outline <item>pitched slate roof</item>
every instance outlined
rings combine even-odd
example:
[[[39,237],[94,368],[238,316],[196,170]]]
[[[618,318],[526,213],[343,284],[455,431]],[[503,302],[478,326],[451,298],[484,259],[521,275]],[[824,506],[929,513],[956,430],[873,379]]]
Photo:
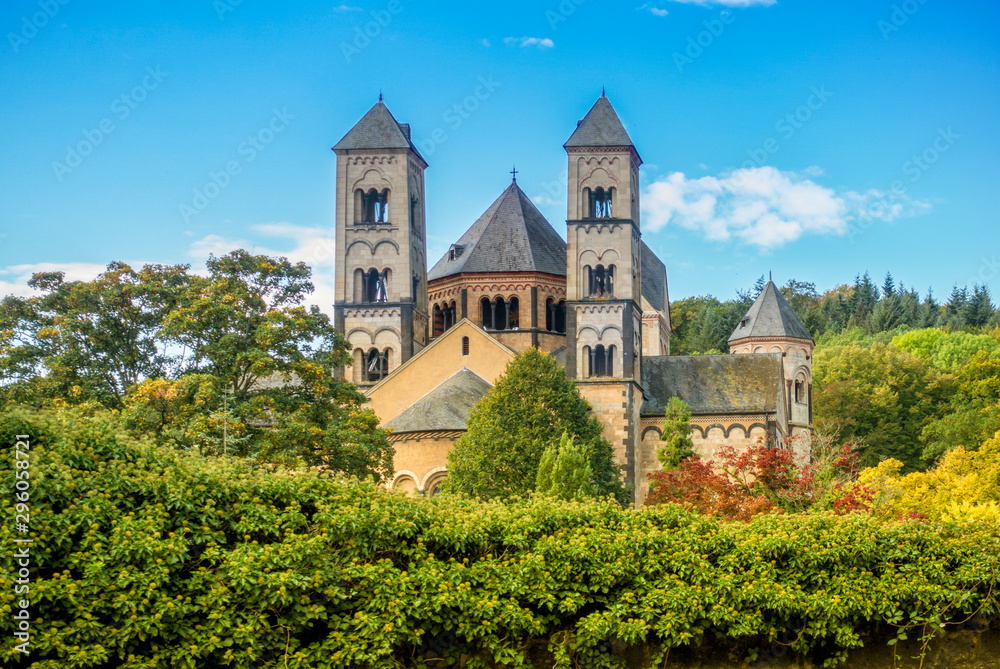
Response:
[[[650,303],[653,307],[665,313],[669,312],[667,288],[666,268],[664,264],[648,246],[645,242],[641,242],[641,293]]]
[[[779,291],[775,284],[770,280],[728,340],[729,342],[749,337],[787,337],[811,340],[812,336]]]
[[[409,124],[399,123],[387,108],[383,101],[379,100],[351,130],[333,147],[334,151],[357,149],[365,150],[388,149],[410,149],[423,159],[412,142]]]
[[[590,147],[595,146],[634,147],[632,142],[620,119],[614,110],[608,98],[603,93],[587,114],[583,120],[579,121],[576,129],[564,145],[565,148],[578,147]]]
[[[782,360],[780,354],[743,355],[650,356],[643,359],[642,375],[645,399],[640,412],[644,415],[662,415],[670,397],[678,397],[688,403],[694,414],[757,413],[777,412],[777,400],[782,390]]]
[[[430,281],[462,273],[487,272],[541,272],[566,276],[566,244],[517,184],[513,182],[504,192],[433,267],[427,275]]]
[[[462,368],[386,424],[394,433],[448,431],[465,430],[469,413],[474,405],[485,396],[492,386],[489,382],[467,368]]]

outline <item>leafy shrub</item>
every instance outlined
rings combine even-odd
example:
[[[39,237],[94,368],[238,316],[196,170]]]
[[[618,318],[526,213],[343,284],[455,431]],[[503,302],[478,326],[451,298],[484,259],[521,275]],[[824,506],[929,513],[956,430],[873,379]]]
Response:
[[[0,500],[7,518],[13,515],[12,439],[14,434],[32,434],[32,654],[27,658],[5,647],[2,666],[42,669],[190,667],[424,667],[432,658],[464,659],[469,667],[522,663],[533,643],[549,649],[553,665],[616,660],[606,654],[633,644],[651,644],[664,649],[702,643],[728,643],[748,653],[791,629],[794,651],[833,661],[879,626],[945,623],[976,612],[995,614],[1000,541],[995,528],[917,523],[884,526],[869,516],[761,517],[747,524],[720,523],[668,505],[636,512],[609,502],[570,503],[543,497],[504,505],[457,498],[413,499],[335,480],[250,469],[239,461],[170,452],[119,434],[105,417],[67,411],[1,415]],[[0,608],[9,613],[14,598],[11,577],[0,576]],[[0,526],[0,542],[11,547],[14,532],[8,522]],[[10,638],[13,620],[4,614],[0,632]]]
[[[762,441],[744,449],[727,446],[722,447],[716,460],[706,460],[696,457],[685,459],[677,469],[655,472],[649,475],[651,489],[646,501],[647,505],[673,503],[699,513],[724,519],[746,521],[757,515],[775,510],[803,511],[813,507],[826,508],[831,504],[839,488],[857,475],[857,456],[852,443],[835,446],[831,437],[817,434],[812,440],[813,461],[807,464],[797,462],[792,440],[782,448],[772,448]]]
[[[994,438],[987,441],[976,451],[967,452],[963,447],[948,452],[931,471],[901,475],[902,463],[892,459],[881,462],[878,467],[863,470],[856,481],[835,504],[838,511],[864,510],[885,518],[919,517],[952,522],[985,522],[996,528],[1000,523],[1000,431]]]

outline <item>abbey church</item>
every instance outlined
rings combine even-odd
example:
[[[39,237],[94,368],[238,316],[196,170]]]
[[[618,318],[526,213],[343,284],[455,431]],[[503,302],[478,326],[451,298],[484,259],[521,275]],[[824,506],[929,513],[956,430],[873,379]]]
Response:
[[[775,446],[810,433],[812,337],[770,281],[729,339],[730,355],[671,356],[668,285],[665,265],[641,239],[639,168],[643,161],[608,98],[603,93],[563,144],[568,160],[566,240],[544,217],[514,180],[428,270],[424,173],[428,165],[414,145],[409,125],[397,121],[381,99],[336,145],[336,248],[335,325],[353,350],[353,365],[343,372],[363,389],[383,425],[391,429],[396,455],[392,489],[431,496],[447,475],[447,453],[464,431],[469,411],[489,390],[516,353],[533,346],[551,355],[563,366],[602,423],[627,483],[634,484],[637,505],[645,498],[647,474],[659,468],[656,455],[667,400],[678,396],[692,406],[695,446],[701,456],[712,457],[722,445],[746,446],[762,438]]]

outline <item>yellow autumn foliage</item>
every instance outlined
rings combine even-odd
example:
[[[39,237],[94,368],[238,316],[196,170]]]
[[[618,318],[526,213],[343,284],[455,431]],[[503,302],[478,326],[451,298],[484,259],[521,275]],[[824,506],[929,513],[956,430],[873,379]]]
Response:
[[[1000,431],[993,438],[988,440],[976,452],[958,448],[946,454],[932,470],[900,476],[902,463],[897,460],[889,459],[860,473],[855,489],[866,488],[874,492],[871,502],[872,511],[878,515],[888,517],[906,516],[916,512],[934,520],[957,522],[982,522],[1000,525]]]

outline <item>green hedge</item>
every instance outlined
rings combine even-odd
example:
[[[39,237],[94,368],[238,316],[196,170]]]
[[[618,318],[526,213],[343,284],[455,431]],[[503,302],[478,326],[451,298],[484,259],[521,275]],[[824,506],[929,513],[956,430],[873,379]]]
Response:
[[[4,569],[0,597],[4,667],[74,668],[81,667],[407,667],[442,657],[476,666],[524,663],[540,647],[556,666],[614,666],[624,647],[646,643],[660,648],[725,643],[752,658],[755,648],[786,638],[798,653],[832,661],[874,634],[894,636],[896,627],[962,620],[973,612],[995,615],[1000,541],[997,528],[920,523],[881,525],[864,516],[765,516],[748,524],[716,522],[670,507],[634,512],[610,503],[568,503],[537,499],[502,505],[455,499],[418,500],[322,478],[254,470],[244,464],[161,450],[117,434],[110,420],[67,411],[0,415],[3,456],[0,460],[0,542],[10,562],[14,537],[13,434],[32,435],[32,655],[13,652],[13,572]]]

